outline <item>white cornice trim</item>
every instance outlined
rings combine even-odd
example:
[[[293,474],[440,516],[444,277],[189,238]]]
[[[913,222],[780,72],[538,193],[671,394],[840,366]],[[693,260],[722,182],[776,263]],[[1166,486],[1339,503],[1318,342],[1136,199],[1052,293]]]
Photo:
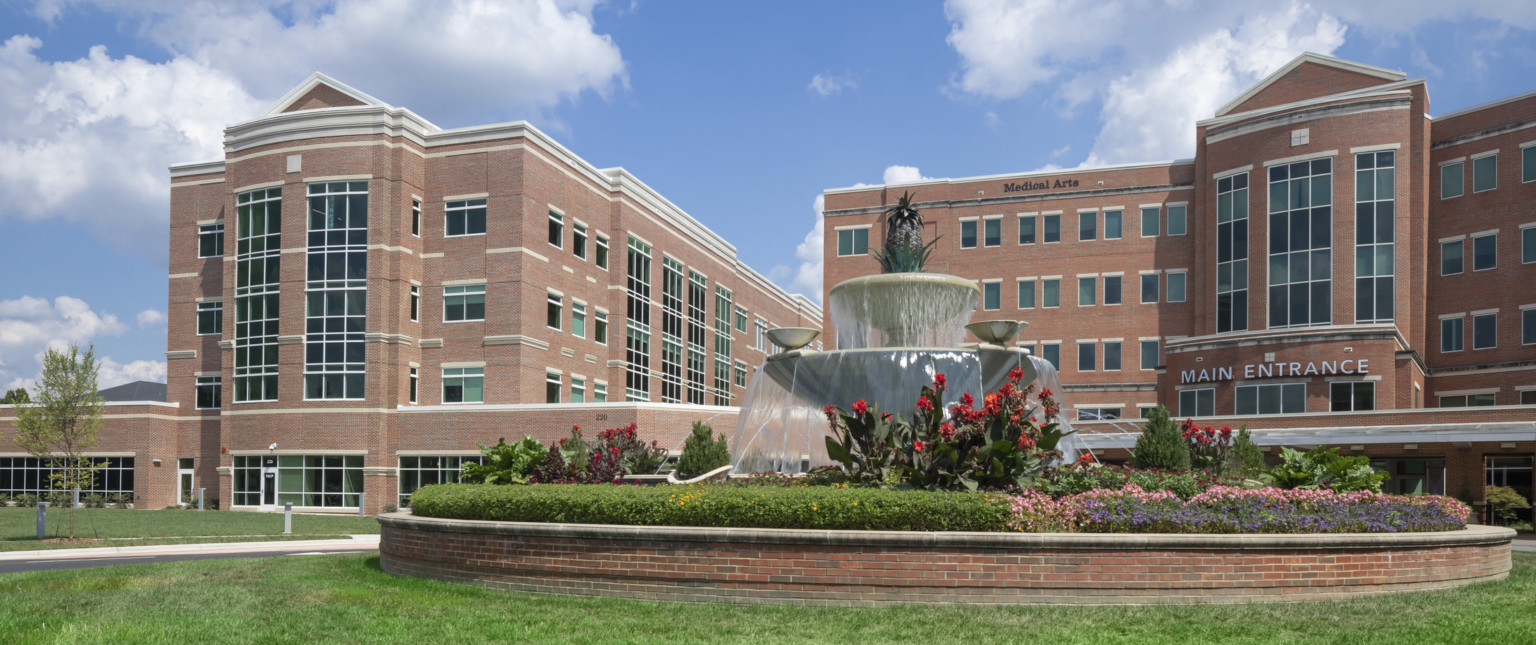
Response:
[[[1437,121],[1460,116],[1475,112],[1526,99],[1536,97],[1536,89],[1529,92],[1487,102],[1444,114],[1434,117]]]
[[[296,101],[319,85],[326,85],[368,106],[381,107],[390,107],[387,103],[317,71],[272,104],[255,118],[259,119],[277,115],[282,113]]]
[[[1406,73],[1310,52],[1305,52],[1293,60],[1217,110],[1215,116],[1223,116],[1241,104],[1269,87],[1290,72],[1308,62],[1375,77],[1390,81],[1402,81],[1406,79]]]
[[[1256,117],[1312,106],[1353,99],[1372,98],[1407,94],[1410,87],[1424,84],[1424,79],[1420,78],[1375,86],[1278,105],[1203,119],[1196,122],[1196,127],[1218,126]]]
[[[1020,178],[1030,178],[1048,176],[1131,170],[1167,166],[1194,165],[1195,159],[1177,159],[1155,162],[1142,162],[1082,168],[1056,169],[1051,170],[939,179],[931,179],[914,182],[907,182],[844,187],[827,189],[823,191],[825,195],[852,193],[877,190],[898,186],[907,188],[925,185],[949,185]]]

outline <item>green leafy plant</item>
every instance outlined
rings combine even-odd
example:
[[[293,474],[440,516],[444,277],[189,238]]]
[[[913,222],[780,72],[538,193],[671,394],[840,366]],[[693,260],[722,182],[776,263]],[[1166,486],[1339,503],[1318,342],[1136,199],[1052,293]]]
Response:
[[[1269,470],[1262,478],[1267,484],[1284,489],[1328,489],[1338,492],[1365,490],[1379,492],[1388,475],[1376,472],[1370,465],[1370,458],[1363,456],[1350,456],[1338,455],[1335,448],[1320,446],[1303,453],[1284,446],[1281,451],[1282,463]]]
[[[590,446],[583,438],[580,424],[572,425],[571,436],[560,440],[557,445],[563,460],[572,470],[579,472],[584,470],[589,461]]]
[[[604,458],[615,456],[624,473],[632,474],[654,474],[666,457],[666,452],[655,440],[648,444],[638,438],[637,425],[632,423],[625,427],[610,429],[599,432],[597,441],[592,447],[592,455],[588,460],[588,471],[603,471]],[[606,477],[606,471],[598,475]],[[608,481],[608,479],[599,479],[596,481]]]
[[[691,434],[686,440],[676,467],[677,474],[682,477],[695,477],[707,473],[730,463],[730,454],[726,438],[722,432],[716,436],[711,425],[701,421],[693,421]]]
[[[15,497],[16,505],[22,507],[36,507],[41,500],[38,495],[32,494],[22,494]]]
[[[1230,455],[1233,439],[1231,427],[1198,426],[1192,419],[1186,419],[1181,425],[1181,435],[1189,445],[1190,467],[1216,475],[1224,474],[1230,464]]]
[[[1141,435],[1137,440],[1132,450],[1131,463],[1135,468],[1177,471],[1187,470],[1190,466],[1191,460],[1189,444],[1181,434],[1179,426],[1174,423],[1166,407],[1159,405],[1149,413]]]
[[[1512,526],[1520,522],[1518,511],[1531,508],[1531,502],[1512,488],[1501,486],[1488,486],[1485,490],[1485,499],[1492,516],[1493,521],[1503,526]]]
[[[99,494],[81,495],[81,503],[84,508],[105,508],[106,504],[106,496]]]
[[[897,204],[885,212],[887,224],[887,236],[882,249],[872,253],[882,268],[882,273],[922,272],[939,238],[924,244],[922,229],[923,222],[921,214],[912,204],[915,193],[904,193]]]
[[[501,484],[527,484],[533,470],[544,457],[546,450],[542,443],[530,436],[525,435],[525,439],[508,445],[503,436],[496,445],[490,446],[481,445],[481,451],[485,458],[483,465],[467,461],[462,467],[461,481],[468,483]]]
[[[133,493],[115,493],[108,495],[108,502],[112,504],[115,508],[124,509],[128,508],[133,502]]]

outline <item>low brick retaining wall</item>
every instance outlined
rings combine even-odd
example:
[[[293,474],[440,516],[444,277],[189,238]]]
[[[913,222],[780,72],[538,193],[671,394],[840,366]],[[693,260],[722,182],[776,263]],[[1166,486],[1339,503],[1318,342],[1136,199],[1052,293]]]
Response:
[[[1513,530],[1478,525],[1457,532],[1396,534],[1242,535],[936,533],[649,527],[468,521],[417,517],[406,512],[382,515],[381,567],[389,573],[512,590],[677,601],[834,605],[933,604],[1190,604],[1315,600],[1458,587],[1508,576]]]

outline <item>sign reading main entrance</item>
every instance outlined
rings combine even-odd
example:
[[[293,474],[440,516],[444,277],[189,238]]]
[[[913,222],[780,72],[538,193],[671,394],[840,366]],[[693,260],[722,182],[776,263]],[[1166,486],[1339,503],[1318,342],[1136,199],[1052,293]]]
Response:
[[[1327,361],[1252,363],[1241,366],[1243,379],[1313,376],[1344,375],[1361,375],[1369,373],[1369,359],[1347,359],[1338,361]],[[1235,366],[1181,371],[1181,384],[1234,380]]]

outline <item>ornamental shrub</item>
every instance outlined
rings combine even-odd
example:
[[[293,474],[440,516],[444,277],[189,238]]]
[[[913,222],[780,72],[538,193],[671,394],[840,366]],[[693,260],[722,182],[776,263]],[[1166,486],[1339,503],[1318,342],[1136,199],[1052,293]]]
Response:
[[[1282,448],[1282,463],[1269,470],[1262,478],[1268,483],[1281,489],[1327,489],[1339,492],[1363,490],[1379,492],[1383,481],[1389,476],[1385,473],[1378,473],[1370,465],[1370,459],[1365,456],[1350,456],[1338,455],[1334,447],[1319,446],[1305,453],[1286,447]]]
[[[605,455],[603,460],[589,457],[589,470],[595,461],[607,461],[606,455],[616,455],[623,472],[630,474],[654,474],[666,457],[666,452],[656,441],[646,444],[638,438],[636,424],[632,423],[625,427],[610,429],[599,432],[597,441],[591,447],[593,455]],[[609,481],[607,478],[598,481]]]
[[[1250,432],[1243,426],[1239,430],[1233,442],[1229,457],[1229,474],[1250,478],[1259,476],[1263,472],[1265,467],[1263,454],[1258,447],[1252,440]]]
[[[1173,471],[1181,471],[1189,469],[1191,461],[1190,449],[1188,444],[1182,436],[1179,426],[1173,422],[1166,408],[1160,404],[1149,413],[1141,435],[1132,449],[1131,465],[1143,469],[1157,469]]]
[[[932,492],[858,488],[816,487],[796,488],[727,486],[712,484],[677,486],[542,485],[521,487],[448,484],[423,487],[412,495],[413,513],[419,516],[479,520],[629,525],[851,530],[944,531],[1005,531],[1013,518],[1006,496],[994,493]]]
[[[730,463],[730,453],[725,435],[721,433],[716,436],[709,424],[696,420],[692,425],[692,433],[685,443],[676,468],[679,477],[687,478],[702,475]]]
[[[1215,475],[1223,474],[1229,466],[1230,453],[1232,445],[1232,431],[1230,427],[1198,426],[1193,420],[1187,418],[1180,426],[1182,438],[1188,443],[1191,467]]]
[[[545,449],[542,443],[526,434],[524,440],[508,445],[503,436],[496,445],[487,447],[481,444],[481,451],[485,458],[483,464],[470,462],[463,463],[461,481],[469,483],[502,484],[527,484],[533,470],[545,456]]]
[[[1200,471],[1172,471],[1153,469],[1143,469],[1094,463],[1078,463],[1048,471],[1035,486],[1038,490],[1056,497],[1075,495],[1098,489],[1119,490],[1129,485],[1134,485],[1145,491],[1170,491],[1181,499],[1189,499],[1216,485],[1240,485],[1242,480],[1235,477],[1219,477]]]
[[[39,496],[34,494],[22,494],[15,497],[16,505],[22,507],[36,507],[40,500]]]
[[[1491,514],[1491,519],[1501,525],[1506,526],[1511,526],[1519,522],[1518,511],[1531,508],[1529,501],[1512,488],[1500,486],[1488,486],[1485,490],[1485,499]]]

